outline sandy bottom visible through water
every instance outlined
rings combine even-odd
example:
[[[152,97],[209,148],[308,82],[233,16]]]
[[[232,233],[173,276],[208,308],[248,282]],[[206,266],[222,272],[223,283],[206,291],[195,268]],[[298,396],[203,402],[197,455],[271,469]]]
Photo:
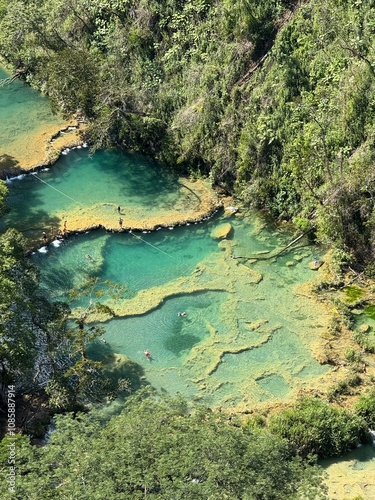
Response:
[[[375,500],[375,443],[372,445],[361,446],[344,457],[340,458],[325,460],[323,464],[325,466],[327,475],[325,482],[328,488],[328,496],[329,500],[353,500],[357,499],[370,500]]]
[[[54,163],[64,149],[82,144],[82,133],[84,126],[80,126],[74,121],[56,119],[56,123],[43,123],[32,131],[25,134],[7,138],[6,146],[0,143],[0,172],[27,170]],[[360,498],[368,500],[375,499],[375,459],[367,460],[365,465],[354,456],[349,456],[327,465],[328,477],[326,481],[329,500],[336,500]],[[116,311],[118,315],[124,317],[130,314],[142,314],[156,307],[169,296],[200,291],[207,289],[223,290],[223,283],[208,267],[198,271],[188,284],[182,279],[158,289],[148,290],[138,296],[136,300],[130,300]],[[213,326],[212,331],[205,341],[191,351],[186,363],[197,366],[196,375],[197,379],[208,380],[208,376],[216,371],[224,354],[250,349],[255,346],[249,342],[240,344],[235,350],[230,344],[232,339],[222,339]],[[183,223],[187,220],[200,219],[215,210],[220,203],[203,182],[197,181],[188,181],[184,179],[184,185],[198,193],[202,202],[196,210],[182,215],[179,211],[162,220],[138,220],[135,214],[129,213],[123,217],[123,228],[151,229],[157,226],[165,226]],[[76,231],[101,226],[107,229],[120,230],[114,208],[112,215],[108,216],[108,210],[104,207],[97,206],[87,209],[83,209],[76,213],[69,213],[69,224],[68,231]],[[251,286],[256,287],[261,279],[260,275],[230,258],[230,243],[221,242],[223,253],[218,260],[224,275],[234,276],[232,293],[241,291],[241,286]],[[266,342],[271,334],[262,324],[255,324],[248,322],[248,329],[259,334],[258,343]],[[230,299],[226,304],[226,310],[235,309],[235,305]],[[315,344],[312,348],[319,352],[322,347]],[[208,363],[206,355],[202,363],[202,354],[210,354]],[[60,130],[66,131],[59,135]],[[219,340],[223,341],[219,347]],[[202,280],[201,275],[206,277]]]
[[[29,170],[54,163],[65,148],[69,147],[73,147],[82,143],[82,126],[78,127],[77,123],[73,120],[70,122],[64,121],[58,122],[54,125],[48,124],[42,124],[38,129],[34,131],[26,137],[23,135],[15,138],[7,144],[5,148],[0,143],[0,171],[10,171]],[[61,130],[67,131],[52,140]],[[67,129],[71,126],[71,130]]]

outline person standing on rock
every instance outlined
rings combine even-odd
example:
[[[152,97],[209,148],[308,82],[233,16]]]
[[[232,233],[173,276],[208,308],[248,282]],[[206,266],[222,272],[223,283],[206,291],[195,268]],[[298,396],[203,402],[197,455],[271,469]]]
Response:
[[[122,228],[123,220],[120,216],[119,221],[120,228]]]

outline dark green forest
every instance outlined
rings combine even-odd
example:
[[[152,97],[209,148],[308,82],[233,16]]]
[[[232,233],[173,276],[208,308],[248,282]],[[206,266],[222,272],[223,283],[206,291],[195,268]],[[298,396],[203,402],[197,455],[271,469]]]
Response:
[[[375,6],[371,0],[184,0],[0,0],[0,57],[20,77],[49,97],[55,111],[84,120],[88,126],[85,138],[94,150],[119,146],[156,159],[183,174],[208,177],[217,190],[237,196],[246,205],[259,209],[279,221],[287,221],[333,250],[338,270],[350,268],[371,278],[375,278],[375,120]],[[48,303],[38,291],[39,275],[25,255],[27,243],[14,229],[0,235],[0,358],[1,408],[6,406],[7,385],[17,377],[21,396],[38,392],[48,414],[55,413],[57,429],[47,446],[37,447],[29,440],[44,434],[44,421],[24,428],[24,435],[17,435],[18,471],[16,497],[9,492],[6,480],[8,449],[7,437],[0,444],[1,469],[0,498],[134,499],[138,498],[247,499],[325,499],[316,457],[339,456],[368,439],[367,430],[375,421],[375,392],[364,394],[350,412],[313,398],[304,398],[274,415],[251,413],[246,420],[188,405],[179,399],[161,399],[141,389],[141,375],[135,366],[122,367],[119,373],[105,372],[101,362],[89,359],[86,346],[101,333],[88,325],[89,309],[73,328],[68,327],[69,305]],[[108,421],[87,408],[116,396],[119,390],[125,401],[125,410]],[[1,211],[6,207],[6,187],[0,183]],[[40,379],[49,381],[40,391]]]
[[[359,415],[342,410],[335,410],[313,398],[300,401],[295,408],[281,413],[267,426],[260,416],[253,416],[244,426],[237,418],[205,409],[188,407],[180,398],[156,399],[152,394],[142,391],[127,400],[123,411],[105,424],[96,413],[56,416],[57,431],[53,433],[47,446],[41,447],[30,446],[28,437],[19,435],[17,440],[18,462],[17,495],[10,498],[49,499],[136,499],[141,498],[164,499],[262,499],[266,500],[305,499],[317,500],[326,498],[325,489],[321,484],[322,470],[315,465],[314,452],[323,456],[347,451],[358,442],[365,429],[365,422]],[[0,457],[5,460],[8,451],[5,438],[0,445]],[[2,498],[6,498],[7,481],[1,481],[0,488]],[[311,432],[306,440],[307,425]]]

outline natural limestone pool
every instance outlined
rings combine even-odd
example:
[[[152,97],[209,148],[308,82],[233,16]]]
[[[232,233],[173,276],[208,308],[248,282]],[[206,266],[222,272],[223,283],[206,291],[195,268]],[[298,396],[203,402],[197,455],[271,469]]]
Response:
[[[244,408],[251,403],[274,402],[294,397],[299,390],[316,388],[330,368],[318,363],[320,340],[326,329],[329,313],[310,296],[308,282],[319,278],[320,270],[312,271],[307,264],[321,257],[318,250],[302,239],[279,256],[271,257],[296,236],[267,224],[258,214],[241,211],[235,215],[220,208],[221,201],[204,180],[183,178],[142,156],[115,150],[90,155],[87,149],[80,147],[72,150],[66,149],[58,161],[50,168],[8,179],[10,212],[2,222],[2,228],[14,226],[30,238],[35,249],[31,257],[41,270],[42,286],[48,297],[57,300],[66,300],[70,289],[79,289],[90,278],[95,277],[125,286],[125,293],[118,300],[103,297],[116,313],[116,318],[96,318],[105,328],[106,345],[98,339],[91,345],[92,355],[99,356],[104,347],[142,367],[146,381],[157,389],[173,394],[179,392],[189,399],[215,406]],[[39,153],[53,129],[61,125],[45,106],[47,101],[19,81],[1,89],[0,95],[7,118],[2,124],[3,152],[26,170],[37,163],[29,149]],[[19,149],[12,136],[27,149],[17,157],[13,152]],[[30,119],[25,129],[20,113],[26,109]],[[62,240],[55,240],[56,233],[65,229],[68,237]],[[151,362],[143,355],[146,349],[152,354]],[[32,136],[36,130],[43,145]]]
[[[320,270],[310,271],[308,263],[321,257],[318,250],[303,241],[277,258],[261,260],[290,241],[292,235],[264,223],[256,214],[248,213],[227,217],[221,212],[197,224],[178,226],[179,219],[185,215],[185,203],[190,203],[192,218],[212,211],[214,200],[207,197],[208,205],[202,206],[196,202],[207,195],[206,188],[191,181],[182,186],[180,180],[146,159],[113,151],[90,156],[80,148],[66,154],[49,170],[9,182],[11,211],[6,222],[17,227],[36,242],[39,248],[31,257],[41,270],[43,291],[53,299],[64,300],[72,287],[80,287],[87,278],[99,277],[121,283],[127,288],[124,299],[113,304],[119,317],[104,323],[106,344],[98,340],[91,345],[91,353],[98,358],[108,349],[140,366],[147,382],[160,390],[173,394],[180,392],[189,399],[214,406],[235,407],[247,411],[252,404],[284,401],[304,389],[319,388],[330,377],[323,377],[330,370],[316,361],[329,313],[308,295],[309,282],[320,277]],[[27,169],[52,161],[64,147],[80,144],[75,130],[68,130],[51,143],[50,138],[59,130],[73,125],[50,113],[49,101],[21,82],[17,81],[0,89],[0,172],[15,166]],[[355,497],[375,498],[370,478],[374,473],[374,448],[370,445],[358,449],[328,468],[329,498]],[[125,225],[142,229],[142,224],[149,223],[153,209],[158,218],[151,222],[155,226],[167,225],[176,202],[179,210],[172,221],[178,225],[174,229],[162,228],[153,232],[115,233],[99,230],[84,234],[75,234],[76,227],[105,227],[119,229],[116,208],[120,203]],[[212,238],[211,233],[217,226],[229,222],[232,228],[229,238],[223,241]],[[52,242],[50,228],[63,228],[65,219],[70,235],[64,242]],[[41,231],[48,231],[48,244],[42,246]],[[361,322],[374,322],[372,309]],[[151,362],[144,357],[144,349],[149,350],[153,358]],[[258,259],[233,259],[232,256],[250,256]],[[9,75],[0,68],[0,80]],[[120,168],[124,163],[128,163],[127,172]],[[187,316],[177,315],[184,310]]]
[[[66,121],[62,117],[52,113],[49,100],[42,96],[39,92],[17,79],[10,84],[1,85],[2,81],[11,76],[0,65],[0,108],[1,112],[0,129],[0,174],[4,170],[23,168],[30,168],[35,165],[48,163],[51,157],[56,157],[56,148],[47,141],[60,130],[75,125],[75,121]],[[76,132],[72,130],[68,133],[69,141],[76,142],[72,137]]]
[[[107,303],[116,311],[116,318],[104,322],[106,346],[143,367],[147,381],[158,390],[174,394],[178,392],[191,399],[215,406],[241,406],[256,402],[269,402],[289,399],[300,389],[312,387],[329,370],[315,359],[320,336],[325,330],[328,314],[324,307],[308,296],[306,282],[317,277],[319,272],[310,271],[308,263],[320,257],[318,250],[302,240],[278,257],[269,257],[292,240],[292,235],[275,227],[270,227],[255,213],[228,214],[222,210],[199,222],[148,230],[115,232],[100,230],[79,234],[71,233],[62,243],[55,241],[42,246],[31,256],[42,272],[42,286],[52,299],[65,299],[71,287],[78,288],[91,276],[123,285],[127,289],[124,298],[116,300],[107,299]],[[145,219],[149,212],[156,220],[163,221],[179,207],[179,180],[163,169],[137,156],[114,152],[100,153],[91,158],[84,151],[78,150],[65,156],[48,172],[37,174],[48,183],[39,182],[31,175],[9,183],[11,204],[14,208],[8,219],[16,226],[45,227],[46,214],[64,212],[69,224],[76,207],[75,203],[53,189],[56,185],[61,192],[75,199],[79,197],[82,210],[97,204],[111,206],[110,216],[117,220],[115,201],[121,199],[124,214],[141,212]],[[118,181],[116,186],[102,186],[101,182],[109,174]],[[220,239],[220,229],[229,227],[230,231],[226,238]],[[99,351],[104,345],[97,340],[92,349]],[[153,355],[151,362],[143,356],[146,349]],[[22,217],[21,199],[29,211]],[[177,315],[184,310],[186,316]]]
[[[122,229],[149,229],[161,226],[175,225],[185,221],[199,219],[212,213],[220,203],[205,181],[182,178],[165,169],[160,172],[161,166],[140,156],[115,150],[97,153],[91,157],[87,149],[78,147],[61,157],[52,167],[6,180],[11,189],[8,201],[11,211],[5,218],[6,224],[19,228],[27,236],[35,241],[40,239],[43,231],[47,232],[49,238],[59,230],[73,231],[101,227],[118,231]],[[122,222],[120,227],[119,220],[121,216]]]

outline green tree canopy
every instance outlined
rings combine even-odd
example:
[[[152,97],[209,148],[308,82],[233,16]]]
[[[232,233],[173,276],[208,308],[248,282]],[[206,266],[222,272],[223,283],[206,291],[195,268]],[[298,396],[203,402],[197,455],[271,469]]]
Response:
[[[151,397],[141,400],[137,397],[129,400],[124,411],[102,427],[97,419],[88,415],[57,417],[57,428],[53,433],[48,444],[42,448],[29,448],[20,454],[17,482],[17,498],[64,499],[68,498],[117,500],[142,498],[165,499],[173,498],[208,499],[301,499],[325,499],[319,468],[292,457],[287,443],[264,432],[249,432],[230,424],[225,416],[200,408],[188,409],[183,401],[177,399],[157,400]],[[1,491],[4,496],[5,490],[2,481]]]
[[[317,398],[307,397],[299,400],[292,409],[283,410],[271,416],[269,424],[269,429],[277,435],[287,439],[297,454],[302,456],[306,456],[312,453],[320,457],[339,456],[348,452],[366,439],[367,428],[365,420],[356,413],[332,406]]]

